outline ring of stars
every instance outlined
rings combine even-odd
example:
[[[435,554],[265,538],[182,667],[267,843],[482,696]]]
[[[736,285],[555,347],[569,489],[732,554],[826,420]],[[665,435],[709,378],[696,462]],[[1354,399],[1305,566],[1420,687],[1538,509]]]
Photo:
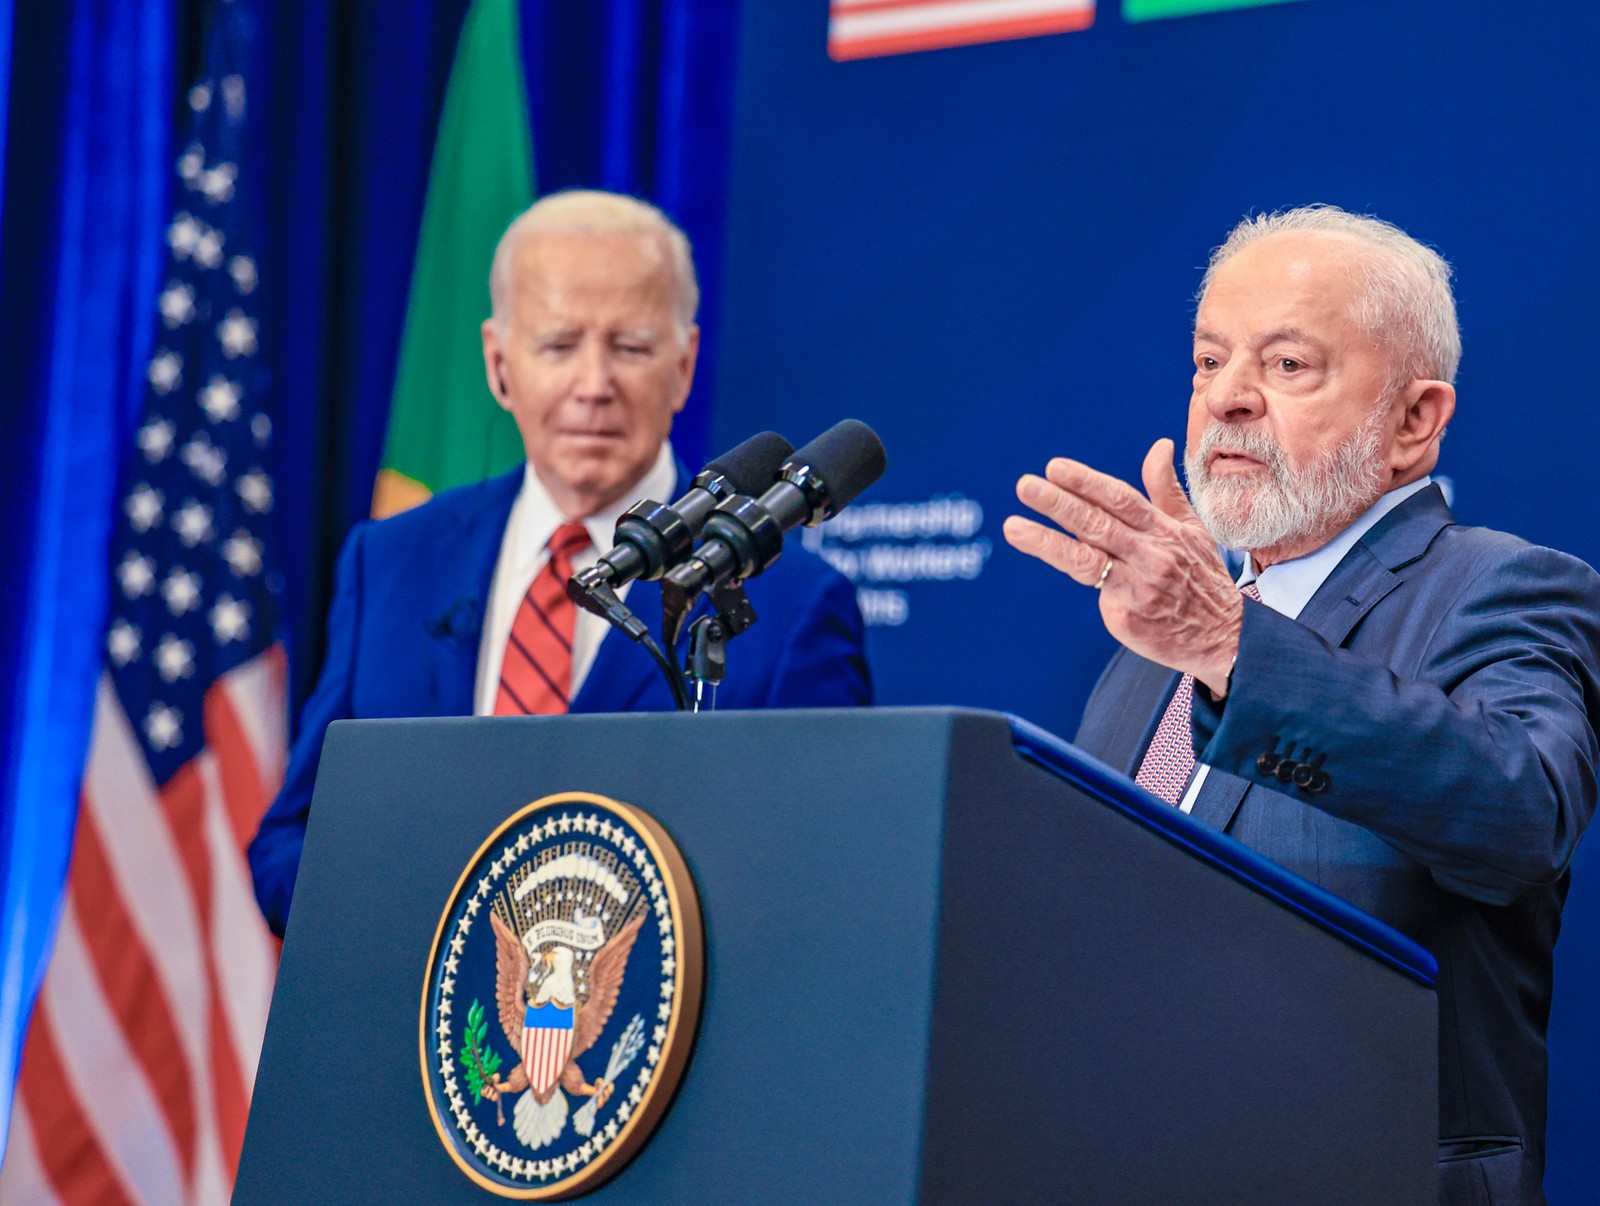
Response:
[[[452,904],[453,917],[442,946],[447,955],[435,968],[429,996],[437,983],[437,1000],[429,1014],[439,1082],[455,1125],[458,1151],[475,1153],[479,1173],[497,1174],[502,1182],[545,1182],[585,1168],[614,1142],[648,1094],[662,1056],[677,991],[674,918],[660,873],[646,843],[630,828],[582,803],[551,804],[518,820],[515,833],[481,856]],[[456,1073],[454,1017],[465,1026],[465,1009],[457,1014],[455,1000],[459,963],[484,904],[500,883],[544,842],[578,835],[596,836],[636,871],[657,917],[662,953],[659,1001],[650,1043],[639,1055],[631,1089],[616,1098],[611,1118],[578,1146],[563,1155],[534,1160],[520,1157],[499,1147],[473,1120],[466,1090]],[[568,885],[552,884],[554,891],[572,893]]]

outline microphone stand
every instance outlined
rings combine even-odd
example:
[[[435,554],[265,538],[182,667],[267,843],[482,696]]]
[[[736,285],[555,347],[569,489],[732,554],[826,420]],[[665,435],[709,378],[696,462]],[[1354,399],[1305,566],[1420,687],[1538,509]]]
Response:
[[[726,675],[728,642],[754,624],[758,617],[741,584],[719,586],[711,592],[716,614],[699,617],[689,627],[689,645],[684,672],[694,689],[692,712],[715,710],[716,689]],[[706,690],[707,683],[710,687],[709,699]]]

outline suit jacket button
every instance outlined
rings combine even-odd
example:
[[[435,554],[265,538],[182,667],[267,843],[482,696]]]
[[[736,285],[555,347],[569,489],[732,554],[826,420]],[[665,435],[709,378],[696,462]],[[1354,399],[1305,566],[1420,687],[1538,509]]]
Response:
[[[1258,756],[1256,763],[1259,772],[1264,775],[1270,775],[1274,773],[1281,759],[1280,755],[1274,752],[1269,752]]]
[[[1292,781],[1295,786],[1304,789],[1309,789],[1311,784],[1315,781],[1320,772],[1308,765],[1302,764],[1295,768],[1292,775]]]
[[[1296,770],[1302,765],[1293,760],[1285,758],[1279,762],[1273,773],[1280,782],[1286,783],[1290,782]]]
[[[1318,770],[1313,772],[1311,781],[1307,786],[1307,790],[1312,793],[1321,793],[1327,791],[1331,784],[1331,777],[1324,771]]]

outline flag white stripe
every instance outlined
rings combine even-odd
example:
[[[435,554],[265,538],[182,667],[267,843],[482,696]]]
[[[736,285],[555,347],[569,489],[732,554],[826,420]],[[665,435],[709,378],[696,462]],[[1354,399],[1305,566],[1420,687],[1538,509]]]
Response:
[[[39,1151],[27,1111],[19,1108],[13,1111],[4,1154],[3,1176],[0,1180],[0,1195],[6,1206],[61,1206],[39,1158]]]
[[[237,846],[227,814],[216,758],[208,751],[200,755],[200,770],[207,797],[205,820],[206,837],[212,869],[212,961],[216,970],[231,1042],[241,1068],[247,1093],[251,1090],[272,991],[276,962],[270,939],[258,911],[244,856]]]
[[[104,995],[79,929],[82,920],[70,900],[65,903],[49,972],[40,995],[38,1008],[51,1019],[65,1076],[89,1127],[99,1139],[102,1151],[137,1198],[150,1203],[181,1203],[188,1199],[181,1164],[156,1095],[124,1037],[122,1023]]]
[[[175,1018],[196,1085],[196,1105],[208,1118],[211,1101],[208,1012],[203,1006],[209,999],[199,926],[187,874],[172,840],[172,833],[148,770],[108,676],[102,676],[90,760],[85,780],[84,805],[96,819],[122,902],[143,939],[172,1008],[185,1014]]]
[[[1093,12],[1095,0],[948,0],[898,8],[855,12],[835,0],[829,34],[836,41],[922,33],[1061,14]]]
[[[194,1206],[228,1206],[232,1195],[230,1175],[224,1166],[217,1131],[212,1123],[214,1116],[204,1118],[197,1155],[195,1185],[191,1201]]]
[[[276,650],[269,650],[223,676],[211,689],[224,689],[245,733],[257,768],[270,797],[284,774],[288,740],[286,703],[276,669],[282,657]]]

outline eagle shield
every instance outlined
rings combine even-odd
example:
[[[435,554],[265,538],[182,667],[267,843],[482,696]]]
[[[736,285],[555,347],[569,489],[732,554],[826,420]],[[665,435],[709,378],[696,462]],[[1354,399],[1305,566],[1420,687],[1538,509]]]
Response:
[[[550,1001],[538,1006],[528,1005],[525,1011],[521,1045],[522,1060],[532,1088],[540,1099],[545,1099],[565,1068],[571,1052],[574,1029],[575,1008]]]

